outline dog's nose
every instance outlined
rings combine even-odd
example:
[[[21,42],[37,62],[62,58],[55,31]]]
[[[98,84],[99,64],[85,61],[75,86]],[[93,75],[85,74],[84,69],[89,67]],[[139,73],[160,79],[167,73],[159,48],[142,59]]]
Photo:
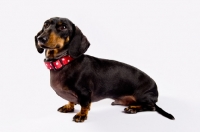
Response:
[[[47,37],[38,37],[37,40],[43,44],[45,44],[47,41]]]

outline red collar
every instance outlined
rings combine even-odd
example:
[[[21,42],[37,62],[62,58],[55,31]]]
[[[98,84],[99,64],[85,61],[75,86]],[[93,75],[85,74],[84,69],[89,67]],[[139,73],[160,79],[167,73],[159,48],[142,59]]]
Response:
[[[49,70],[57,70],[61,68],[66,65],[74,59],[70,56],[68,55],[66,56],[65,56],[57,60],[53,61],[48,61],[44,60],[44,62],[46,66]]]

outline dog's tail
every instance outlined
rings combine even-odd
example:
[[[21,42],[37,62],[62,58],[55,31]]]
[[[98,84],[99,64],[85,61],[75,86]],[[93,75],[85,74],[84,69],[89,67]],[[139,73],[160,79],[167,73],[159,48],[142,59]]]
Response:
[[[166,112],[161,108],[155,104],[155,107],[157,112],[165,117],[166,117],[172,120],[175,120],[174,116]]]

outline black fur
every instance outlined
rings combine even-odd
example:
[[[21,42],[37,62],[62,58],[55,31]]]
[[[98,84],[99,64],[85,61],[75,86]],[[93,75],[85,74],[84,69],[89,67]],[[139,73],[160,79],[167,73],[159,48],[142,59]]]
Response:
[[[45,29],[43,32],[49,32],[54,31],[58,37],[65,39],[69,36],[71,41],[65,43],[61,51],[65,55],[70,55],[75,59],[61,69],[56,71],[52,70],[50,72],[51,87],[53,88],[58,95],[72,103],[80,104],[82,108],[89,108],[91,102],[98,101],[102,99],[109,98],[116,101],[111,104],[116,105],[121,105],[130,106],[124,111],[127,113],[134,113],[142,111],[157,111],[162,115],[170,119],[174,119],[174,117],[163,110],[156,105],[157,100],[158,96],[157,86],[155,82],[145,73],[138,69],[134,67],[117,61],[111,60],[102,59],[94,57],[88,55],[84,55],[90,44],[86,37],[82,34],[81,30],[77,27],[70,21],[64,18],[52,18],[47,21],[51,21],[50,27]],[[57,31],[58,22],[65,23],[68,29],[63,31]],[[37,45],[37,38],[41,36],[42,32],[40,32],[35,36],[36,43],[36,47],[39,53],[43,53],[43,48]],[[78,122],[83,121],[83,117],[87,117],[87,114],[83,116],[80,120],[77,118],[81,114],[74,116],[74,120]],[[57,59],[57,55],[54,59],[46,57],[46,58],[52,60]],[[70,110],[74,110],[71,107]],[[44,48],[47,50],[49,48]],[[48,34],[46,37],[48,38]]]

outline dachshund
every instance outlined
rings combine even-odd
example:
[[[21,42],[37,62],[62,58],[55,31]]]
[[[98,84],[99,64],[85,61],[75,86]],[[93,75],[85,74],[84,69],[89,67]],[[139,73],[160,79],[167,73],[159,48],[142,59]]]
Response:
[[[53,89],[57,95],[66,100],[70,102],[67,104],[59,108],[58,111],[64,113],[73,112],[75,104],[80,104],[81,110],[73,117],[73,121],[78,122],[82,122],[86,120],[90,109],[91,103],[107,98],[113,99],[112,105],[121,105],[126,106],[124,113],[134,114],[135,113],[145,111],[156,111],[162,115],[170,119],[175,119],[172,115],[166,112],[158,106],[156,104],[158,97],[158,93],[157,86],[153,79],[145,73],[137,68],[124,63],[112,60],[102,59],[87,55],[84,54],[87,50],[89,48],[90,44],[86,37],[77,26],[70,21],[69,19],[65,18],[54,17],[49,19],[45,21],[41,31],[35,36],[35,44],[36,48],[39,53],[43,53],[45,49],[45,57],[44,62],[46,66],[50,71],[50,84]]]

